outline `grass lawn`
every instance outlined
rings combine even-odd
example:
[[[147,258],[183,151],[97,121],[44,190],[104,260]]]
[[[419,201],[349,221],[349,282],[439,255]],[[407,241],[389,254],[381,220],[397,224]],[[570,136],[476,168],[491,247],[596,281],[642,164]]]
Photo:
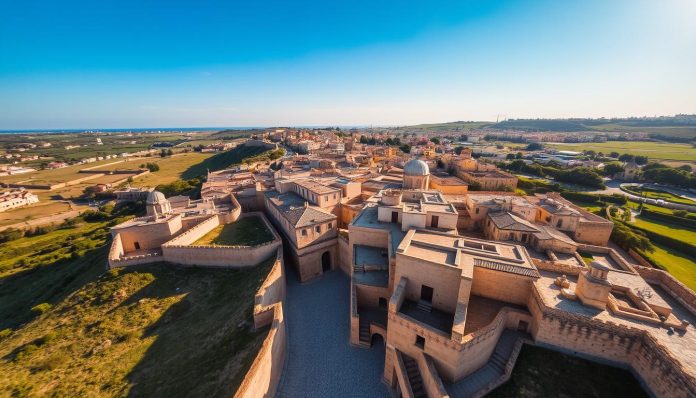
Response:
[[[629,397],[635,398],[648,396],[641,387],[639,381],[635,379],[629,371],[575,357],[540,347],[525,345],[521,351],[509,381],[491,392],[487,397],[501,398],[514,397]]]
[[[261,218],[254,216],[243,218],[234,223],[222,225],[217,227],[194,243],[194,245],[218,245],[241,246],[252,246],[271,241],[273,237],[272,233],[268,230]]]
[[[578,251],[578,253],[584,261],[586,264],[590,264],[594,259],[593,255],[591,253],[587,253],[582,251]]]
[[[625,188],[630,192],[640,196],[644,196],[648,198],[656,199],[660,199],[671,202],[684,204],[691,205],[696,205],[696,202],[664,191],[646,188],[632,187],[630,188]]]
[[[52,202],[54,201],[45,202],[41,202],[27,206],[10,210],[0,213],[0,226],[9,225],[26,221],[51,215],[66,212],[70,210],[70,205],[63,202]]]
[[[655,160],[664,160],[683,161],[695,163],[696,155],[696,148],[689,144],[673,143],[653,142],[633,141],[629,142],[617,141],[610,141],[601,143],[550,143],[544,144],[561,150],[573,150],[577,151],[588,150],[600,151],[606,154],[615,151],[621,154],[626,153],[636,155],[646,156],[650,159]]]
[[[651,219],[638,216],[633,223],[636,226],[656,233],[662,235],[685,242],[693,243],[696,242],[696,228],[688,228],[684,226],[665,222],[659,222]]]
[[[680,281],[690,288],[696,291],[696,260],[691,258],[685,254],[658,244],[652,243],[655,249],[653,253],[645,252],[644,256],[654,263],[662,267]]]
[[[163,265],[152,265],[108,271],[104,271],[109,240],[108,222],[81,223],[72,228],[53,231],[45,235],[20,239],[0,245],[0,330],[8,330],[0,333],[0,391],[9,396],[81,396],[104,397],[119,396],[174,397],[185,396],[227,397],[235,393],[268,331],[253,332],[249,328],[255,293],[274,262],[269,260],[254,268],[241,271],[179,268]]]
[[[155,163],[159,165],[160,170],[156,172],[147,174],[136,179],[132,185],[140,187],[145,186],[149,186],[153,187],[162,184],[167,184],[186,177],[183,173],[214,155],[209,153],[190,152],[165,158],[155,158],[145,159],[141,162],[137,163],[136,167],[143,163]],[[203,174],[206,171],[202,170]]]

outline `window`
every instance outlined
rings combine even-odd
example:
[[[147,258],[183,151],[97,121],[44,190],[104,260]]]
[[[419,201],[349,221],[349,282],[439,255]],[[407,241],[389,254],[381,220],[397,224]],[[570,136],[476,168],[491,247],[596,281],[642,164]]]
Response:
[[[307,236],[307,229],[303,229],[302,232],[302,236]]]
[[[140,246],[139,242],[134,242],[135,251],[136,250],[140,250]]]
[[[315,232],[320,233],[321,231],[321,227],[322,226],[318,225],[316,226],[315,227]]]
[[[336,199],[336,194],[334,192],[333,196],[333,199]]]
[[[477,208],[476,209],[475,213],[478,214],[479,214],[479,210],[481,209]]]
[[[423,349],[424,349],[425,343],[425,338],[419,335],[417,335],[416,338],[415,345],[420,348]]]
[[[329,222],[328,227],[329,230],[333,229],[333,227],[332,223],[330,223]]]
[[[562,226],[562,220],[558,220],[557,225],[556,224],[557,228],[561,228]]]

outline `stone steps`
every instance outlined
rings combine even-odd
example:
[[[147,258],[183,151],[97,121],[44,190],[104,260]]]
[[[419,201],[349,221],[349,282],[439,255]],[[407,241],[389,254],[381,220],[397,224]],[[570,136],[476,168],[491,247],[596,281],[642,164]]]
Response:
[[[406,371],[408,379],[409,384],[415,398],[427,398],[424,388],[421,373],[416,360],[402,353],[402,357]]]
[[[517,340],[523,337],[523,334],[510,330],[505,330],[501,335],[493,352],[487,363],[481,368],[455,383],[447,385],[446,388],[450,396],[454,398],[468,398],[477,395],[478,392],[488,387],[490,383],[494,382],[504,375],[507,363],[514,349]]]
[[[430,313],[432,310],[432,304],[429,302],[421,300],[419,300],[417,304],[417,308],[422,311]]]

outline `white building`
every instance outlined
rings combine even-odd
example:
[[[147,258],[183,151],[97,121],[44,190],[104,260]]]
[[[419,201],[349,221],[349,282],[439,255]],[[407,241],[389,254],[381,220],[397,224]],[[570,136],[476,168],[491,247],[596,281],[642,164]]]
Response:
[[[18,188],[20,189],[16,189],[0,193],[0,212],[1,212],[15,208],[36,203],[39,201],[38,197],[30,192],[23,188]]]

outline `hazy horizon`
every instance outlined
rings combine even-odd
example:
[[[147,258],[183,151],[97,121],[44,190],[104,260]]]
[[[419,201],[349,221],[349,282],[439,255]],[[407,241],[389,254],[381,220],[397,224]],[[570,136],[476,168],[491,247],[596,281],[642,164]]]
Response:
[[[465,120],[493,121],[500,119],[631,117],[696,113],[696,3],[688,0],[648,1],[505,1],[456,1],[427,4],[419,2],[356,2],[336,4],[316,1],[248,3],[223,2],[204,5],[173,1],[164,6],[133,1],[60,3],[31,1],[5,5],[0,41],[0,130],[91,129],[129,128],[124,126],[237,126],[397,126]]]

